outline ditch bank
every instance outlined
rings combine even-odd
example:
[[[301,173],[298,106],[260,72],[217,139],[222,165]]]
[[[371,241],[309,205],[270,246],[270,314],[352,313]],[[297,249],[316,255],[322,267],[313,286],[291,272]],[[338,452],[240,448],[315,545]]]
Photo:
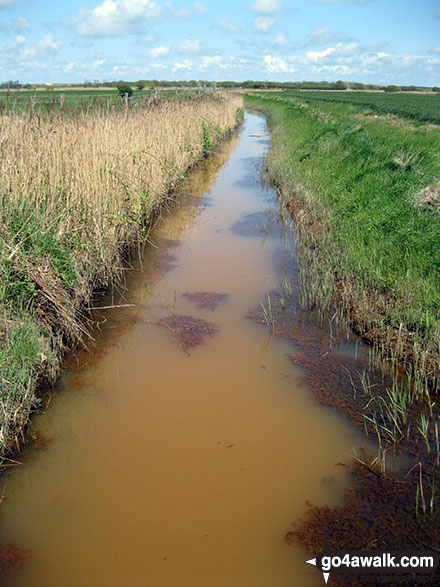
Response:
[[[327,309],[334,303],[341,319],[375,349],[381,360],[400,366],[410,378],[416,396],[420,399],[438,389],[440,368],[440,299],[438,286],[440,278],[440,224],[434,201],[440,174],[439,128],[396,120],[388,121],[364,115],[353,107],[339,104],[308,104],[302,100],[246,94],[246,104],[266,113],[273,134],[272,149],[267,161],[269,177],[276,185],[281,198],[295,219],[296,230],[303,246],[301,250],[305,270],[307,304]]]
[[[5,466],[12,452],[19,450],[30,413],[39,406],[38,386],[53,383],[58,375],[61,357],[65,351],[90,342],[88,324],[93,293],[113,285],[123,288],[124,262],[148,240],[149,231],[163,208],[173,200],[173,191],[189,168],[212,151],[237,125],[242,116],[242,98],[235,94],[222,95],[216,94],[179,100],[167,99],[126,104],[109,104],[104,100],[66,110],[30,108],[18,114],[4,112],[0,117],[0,131],[4,139],[0,172],[0,375],[0,455]]]

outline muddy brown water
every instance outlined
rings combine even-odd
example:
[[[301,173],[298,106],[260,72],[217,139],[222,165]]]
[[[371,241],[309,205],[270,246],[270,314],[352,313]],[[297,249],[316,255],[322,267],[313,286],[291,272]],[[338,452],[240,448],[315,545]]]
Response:
[[[292,343],[269,335],[267,328],[246,317],[283,280],[283,257],[289,265],[294,243],[281,226],[274,192],[259,183],[259,171],[270,140],[264,117],[248,111],[241,132],[188,175],[178,205],[165,215],[152,236],[155,246],[148,246],[127,273],[127,290],[99,301],[102,305],[132,304],[136,306],[96,312],[95,343],[88,352],[81,351],[67,358],[63,374],[46,411],[34,417],[32,426],[39,442],[20,459],[23,464],[2,479],[6,497],[0,509],[0,544],[13,540],[32,553],[20,571],[1,580],[7,586],[77,587],[81,586],[222,587],[282,587],[319,584],[323,577],[303,561],[310,557],[300,545],[287,545],[283,539],[291,522],[307,511],[306,500],[316,504],[341,504],[346,478],[343,468],[335,466],[363,442],[351,426],[335,412],[318,404],[303,382],[303,368],[293,364],[288,353],[296,352]],[[187,338],[197,334],[197,344],[186,346],[179,335],[181,325]],[[211,324],[200,332],[200,324]]]

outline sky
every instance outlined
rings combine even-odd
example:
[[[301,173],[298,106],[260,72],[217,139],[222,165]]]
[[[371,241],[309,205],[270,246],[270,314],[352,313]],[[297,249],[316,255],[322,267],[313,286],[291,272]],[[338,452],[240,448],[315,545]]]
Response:
[[[173,0],[71,0],[67,3],[38,0],[0,0],[0,81],[17,80],[21,83],[48,83],[153,79],[183,80],[198,79],[211,80],[332,81],[341,80],[369,83],[440,86],[440,0],[434,0]]]

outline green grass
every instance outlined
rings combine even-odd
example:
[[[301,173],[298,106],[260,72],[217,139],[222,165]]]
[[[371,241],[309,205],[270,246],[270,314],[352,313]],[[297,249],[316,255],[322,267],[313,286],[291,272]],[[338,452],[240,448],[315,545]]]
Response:
[[[55,221],[48,224],[44,208],[33,209],[23,201],[22,207],[16,207],[13,215],[6,213],[11,207],[4,195],[2,201],[2,237],[0,241],[0,333],[1,337],[0,352],[0,400],[2,411],[2,437],[0,437],[0,456],[7,438],[10,449],[11,437],[18,438],[18,433],[26,423],[32,409],[36,407],[35,388],[36,382],[44,373],[47,380],[53,379],[59,364],[59,355],[54,348],[68,338],[68,327],[64,333],[60,323],[56,326],[49,323],[41,313],[42,307],[35,313],[34,302],[39,295],[38,278],[31,275],[34,267],[46,267],[48,276],[41,276],[41,280],[49,278],[53,283],[55,297],[61,285],[66,292],[74,288],[78,280],[75,258],[67,241],[62,241],[57,234],[59,223]],[[48,299],[46,309],[52,303]],[[63,214],[58,214],[59,220]]]
[[[370,109],[375,113],[382,115],[392,114],[401,117],[423,122],[428,122],[440,124],[440,94],[389,93],[379,92],[345,91],[293,91],[285,91],[282,97],[290,97],[304,101],[310,104],[329,103],[336,103],[350,105],[357,109]]]
[[[34,380],[45,371],[47,379],[52,377],[58,368],[59,359],[54,351],[48,343],[48,335],[35,318],[29,315],[25,317],[23,312],[19,320],[15,314],[10,326],[2,334],[5,338],[0,346],[0,396],[3,415],[2,420],[2,437],[0,441],[2,446],[6,439],[18,438],[19,432],[27,422],[31,410],[37,406],[37,402],[34,392]],[[8,320],[7,315],[3,315],[2,322]]]
[[[440,129],[397,119],[391,120],[357,115],[359,111],[350,104],[336,103],[300,93],[285,92],[280,96],[246,95],[246,104],[265,112],[273,132],[273,149],[268,161],[270,174],[277,184],[283,197],[306,212],[305,231],[310,233],[309,226],[315,224],[315,236],[306,235],[312,243],[308,258],[318,293],[325,283],[327,303],[331,303],[342,292],[347,312],[365,334],[370,328],[381,329],[384,348],[389,344],[399,347],[397,353],[407,351],[406,362],[415,361],[417,374],[423,373],[438,384],[440,325],[440,218],[437,210],[426,210],[412,204],[423,187],[437,185],[440,179]],[[409,357],[408,343],[412,349]],[[405,334],[406,344],[401,341]],[[419,98],[412,95],[404,98]]]

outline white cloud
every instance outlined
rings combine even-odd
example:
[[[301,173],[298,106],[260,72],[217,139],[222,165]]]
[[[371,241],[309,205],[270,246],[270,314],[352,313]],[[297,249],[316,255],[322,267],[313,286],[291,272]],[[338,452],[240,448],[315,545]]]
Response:
[[[265,13],[269,13],[277,10],[283,0],[255,0],[254,4],[252,4],[251,9],[255,12]]]
[[[317,61],[333,53],[334,53],[335,49],[333,46],[322,51],[308,51],[306,52],[306,56],[312,61]]]
[[[0,8],[5,8],[13,5],[14,3],[15,5],[15,0],[0,0]]]
[[[43,39],[31,47],[23,47],[20,57],[22,59],[26,59],[38,57],[42,57],[55,52],[60,48],[63,43],[59,40],[55,40],[52,34],[48,34],[44,35]]]
[[[17,45],[22,44],[26,42],[26,37],[25,37],[22,35],[17,35],[16,38],[16,43]]]
[[[341,41],[347,41],[350,39],[345,34],[334,32],[329,26],[325,26],[314,30],[306,36],[299,41],[298,46],[305,47],[311,45],[321,45]]]
[[[279,33],[276,38],[275,41],[276,44],[283,46],[287,44],[288,40],[286,36],[284,34],[280,33]]]
[[[222,18],[215,20],[215,25],[220,28],[226,31],[232,32],[236,32],[238,31],[238,27],[232,23],[229,19],[220,19]]]
[[[0,31],[7,33],[19,33],[25,31],[31,30],[31,25],[29,21],[25,18],[20,16],[11,21],[6,21],[0,22]]]
[[[105,64],[107,63],[107,62],[106,58],[102,57],[98,57],[92,61],[91,66],[95,69],[97,69],[101,67]]]
[[[268,73],[287,73],[294,67],[296,79],[325,79],[334,80],[338,78],[349,80],[360,79],[366,80],[375,78],[376,82],[389,83],[419,83],[427,85],[436,83],[426,81],[434,78],[440,66],[440,56],[435,54],[427,55],[392,55],[380,50],[354,43],[339,43],[319,51],[305,51],[304,53],[292,55],[284,59],[267,54],[264,59],[264,64]],[[420,82],[415,78],[414,71],[420,72],[421,76]]]
[[[31,29],[31,25],[29,21],[24,17],[23,16],[19,16],[15,19],[15,23],[16,29],[22,31]]]
[[[254,30],[258,32],[267,32],[275,23],[275,19],[271,17],[257,17],[254,22]]]
[[[201,61],[199,66],[199,70],[202,71],[212,68],[212,67],[217,65],[218,67],[221,63],[223,58],[220,56],[201,56]]]
[[[171,2],[166,2],[166,6],[170,9],[170,15],[174,18],[180,19],[189,18],[207,13],[208,9],[206,5],[203,2],[197,1],[191,6],[187,7],[182,7],[177,9],[173,6]]]
[[[193,40],[195,41],[188,40],[184,40],[179,46],[178,50],[183,53],[195,53],[199,52],[201,48],[199,40]]]
[[[156,2],[149,0],[105,0],[92,10],[85,8],[81,8],[78,16],[75,20],[75,27],[77,32],[82,35],[91,36],[113,36],[142,29],[146,23],[156,18],[160,13],[162,9]]]
[[[145,44],[150,44],[156,41],[157,39],[158,38],[154,35],[150,34],[146,34],[139,38],[139,42]]]
[[[362,66],[367,67],[378,67],[382,64],[387,62],[391,62],[395,59],[388,54],[381,52],[365,52],[359,56],[359,62]],[[403,56],[402,59],[406,59]]]
[[[181,70],[191,70],[192,68],[192,62],[188,59],[186,59],[182,62],[176,62],[173,67],[172,70],[174,72]]]
[[[275,57],[270,55],[266,55],[263,60],[265,68],[268,73],[278,73],[283,72],[287,73],[292,73],[296,71],[295,67],[285,59],[279,57]]]
[[[321,61],[331,55],[338,57],[352,57],[358,50],[359,45],[356,43],[351,43],[344,45],[342,43],[338,43],[335,47],[329,47],[321,51],[307,51],[306,56],[310,61],[315,62]]]
[[[434,53],[440,54],[440,45],[432,47],[431,51]]]
[[[158,46],[153,48],[148,51],[148,55],[152,58],[155,59],[161,56],[167,55],[168,54],[170,50],[168,47],[164,46]]]
[[[208,10],[206,6],[201,2],[195,2],[193,8],[194,15],[195,14],[203,14],[207,12]]]

